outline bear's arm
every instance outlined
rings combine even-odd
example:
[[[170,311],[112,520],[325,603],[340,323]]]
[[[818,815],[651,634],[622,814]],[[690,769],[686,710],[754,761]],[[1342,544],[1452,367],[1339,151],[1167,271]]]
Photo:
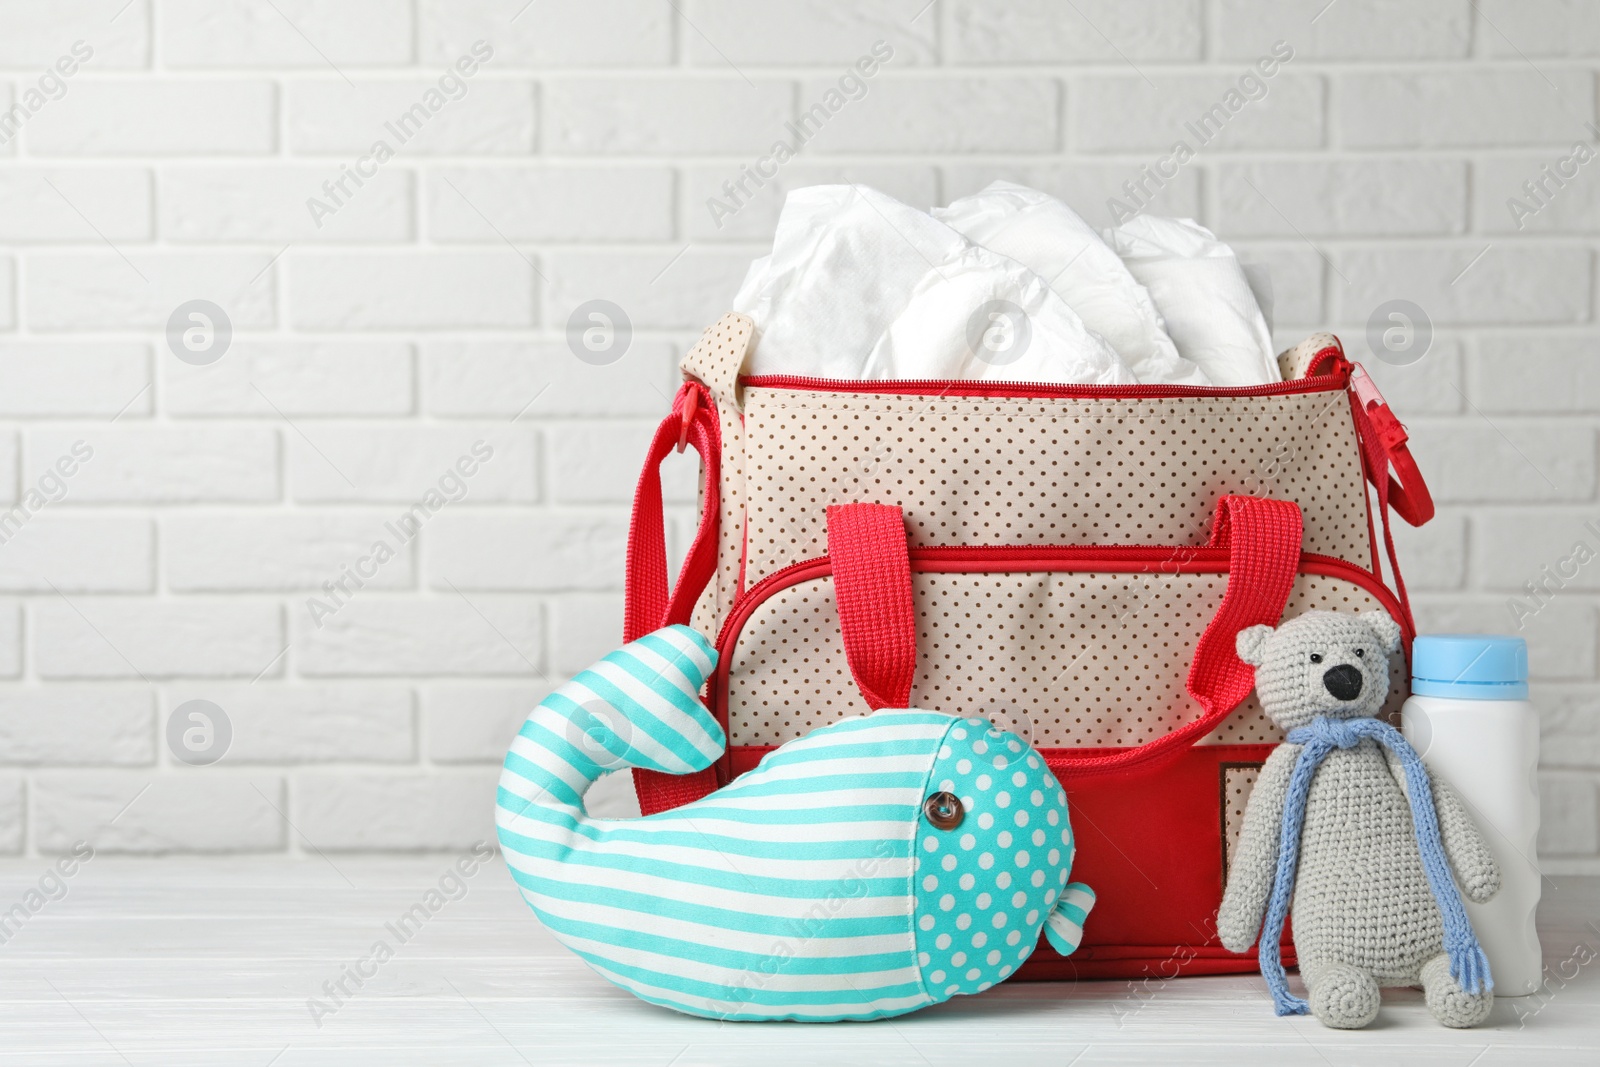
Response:
[[[1281,834],[1281,823],[1288,783],[1302,746],[1282,742],[1271,754],[1261,769],[1247,804],[1243,823],[1229,869],[1226,889],[1217,919],[1218,931],[1223,945],[1232,952],[1245,953],[1258,936],[1275,877]]]
[[[1449,785],[1430,771],[1428,775],[1443,846],[1459,883],[1467,898],[1476,903],[1483,903],[1493,898],[1501,886],[1501,873],[1482,835],[1463,801]],[[1391,773],[1409,799],[1409,788],[1404,769],[1397,755],[1385,748],[1385,756]]]

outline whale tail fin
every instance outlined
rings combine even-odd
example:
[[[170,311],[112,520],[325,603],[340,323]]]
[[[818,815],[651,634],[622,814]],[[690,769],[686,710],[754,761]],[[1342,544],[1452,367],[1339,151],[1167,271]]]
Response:
[[[717,653],[701,634],[686,626],[675,625],[653,632],[613,652],[551,693],[530,713],[506,758],[500,785],[500,807],[513,816],[525,812],[530,805],[555,806],[582,811],[582,798],[591,784],[610,771],[626,767],[639,767],[674,774],[688,774],[708,767],[723,753],[724,731],[701,702],[698,692],[715,667]]]
[[[1046,938],[1053,949],[1062,956],[1068,956],[1076,950],[1083,938],[1083,925],[1095,902],[1095,895],[1092,889],[1083,883],[1074,882],[1067,885],[1047,919],[1045,927]]]

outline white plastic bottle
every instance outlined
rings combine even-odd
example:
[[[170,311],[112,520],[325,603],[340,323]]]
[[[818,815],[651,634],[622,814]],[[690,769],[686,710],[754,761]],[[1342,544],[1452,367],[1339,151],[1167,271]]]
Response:
[[[1521,638],[1483,635],[1426,635],[1415,638],[1412,655],[1412,694],[1402,709],[1402,730],[1434,775],[1448,782],[1463,799],[1487,841],[1502,874],[1502,889],[1488,904],[1465,903],[1474,928],[1487,955],[1497,997],[1533,994],[1542,984],[1542,958],[1534,921],[1542,884],[1536,856],[1539,809],[1536,775],[1539,743],[1538,716],[1528,701],[1526,644]]]

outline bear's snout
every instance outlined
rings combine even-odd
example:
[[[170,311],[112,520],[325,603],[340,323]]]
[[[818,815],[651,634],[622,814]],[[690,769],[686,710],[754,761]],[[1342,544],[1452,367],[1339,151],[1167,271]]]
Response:
[[[1323,683],[1328,692],[1340,701],[1349,701],[1359,696],[1363,687],[1363,675],[1357,667],[1347,664],[1341,664],[1326,671],[1323,676]]]

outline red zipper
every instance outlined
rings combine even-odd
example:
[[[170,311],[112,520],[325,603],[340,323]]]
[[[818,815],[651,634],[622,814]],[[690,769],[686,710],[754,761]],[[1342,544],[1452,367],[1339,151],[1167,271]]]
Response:
[[[1120,573],[1227,573],[1231,550],[1206,546],[1012,545],[1008,546],[937,546],[909,548],[909,559],[913,573],[1097,572]],[[733,651],[744,625],[762,603],[784,589],[831,574],[831,559],[821,556],[796,562],[767,575],[737,598],[717,637],[718,661],[710,696],[713,715],[728,728],[727,693]],[[1396,597],[1373,572],[1341,558],[1314,553],[1302,553],[1298,573],[1345,579],[1373,596],[1401,624],[1407,648],[1413,636],[1409,620]],[[731,765],[732,745],[724,758],[725,772]]]
[[[845,393],[871,393],[893,395],[939,395],[1008,398],[1098,398],[1229,397],[1287,395],[1347,388],[1351,364],[1340,356],[1328,373],[1281,383],[1244,387],[1216,387],[1161,385],[1102,385],[948,379],[894,379],[848,380],[786,375],[761,375],[742,377],[738,384],[747,387]]]

